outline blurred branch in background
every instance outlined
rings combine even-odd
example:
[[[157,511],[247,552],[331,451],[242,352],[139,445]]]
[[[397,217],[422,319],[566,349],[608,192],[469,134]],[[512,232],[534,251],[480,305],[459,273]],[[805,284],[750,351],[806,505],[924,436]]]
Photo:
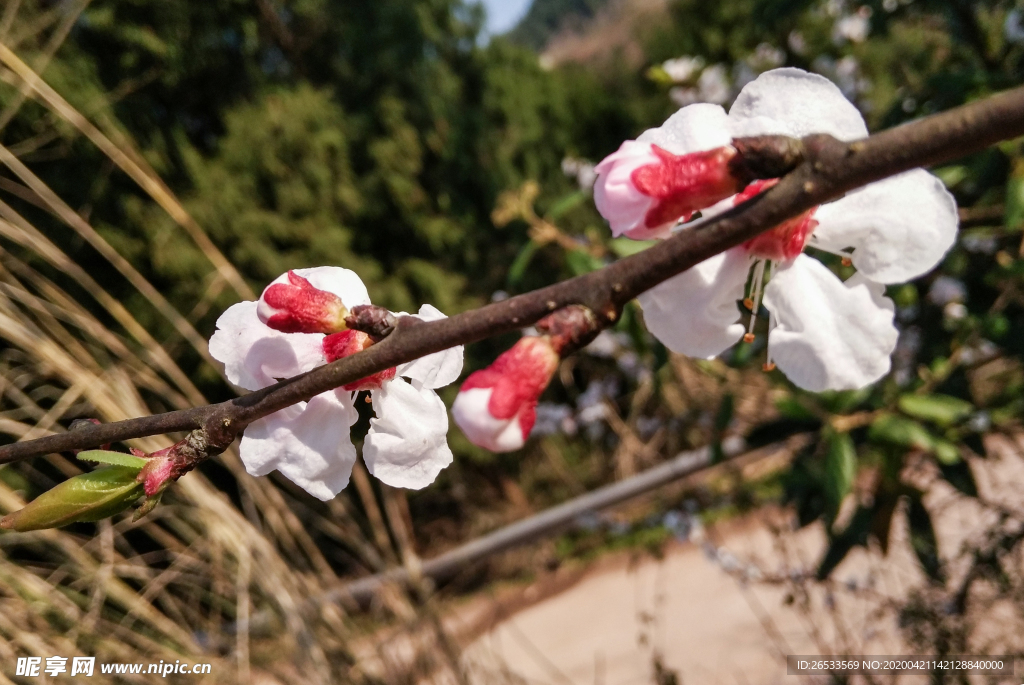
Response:
[[[469,543],[435,558],[422,562],[417,569],[417,574],[438,584],[470,569],[475,563],[518,546],[529,544],[562,531],[586,516],[648,493],[660,487],[717,466],[712,448],[707,447],[677,455],[668,461],[641,473],[569,500],[564,503],[478,538]],[[327,594],[321,599],[329,601],[352,601],[365,608],[385,584],[407,586],[414,580],[407,569],[396,570],[360,579]],[[739,467],[757,460],[792,454],[807,444],[807,435],[796,435],[784,442],[749,451],[743,451],[742,440],[734,439],[723,445],[728,464]]]

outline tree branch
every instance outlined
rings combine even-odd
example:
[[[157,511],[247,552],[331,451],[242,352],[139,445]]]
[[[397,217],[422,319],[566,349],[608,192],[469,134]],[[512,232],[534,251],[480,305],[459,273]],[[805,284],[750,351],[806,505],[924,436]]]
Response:
[[[80,429],[0,447],[0,465],[53,452],[85,448],[154,434],[205,429],[211,454],[225,449],[249,423],[288,406],[391,367],[445,349],[520,329],[565,306],[586,305],[605,327],[616,321],[625,303],[667,279],[788,219],[856,188],[911,169],[949,161],[983,149],[996,142],[1024,135],[1024,86],[847,144],[825,135],[810,136],[800,141],[778,136],[736,140],[736,147],[748,156],[745,169],[753,177],[759,170],[776,175],[790,171],[776,186],[735,209],[675,235],[652,248],[591,273],[439,321],[425,322],[410,316],[399,319],[393,332],[379,343],[359,353],[231,401]]]

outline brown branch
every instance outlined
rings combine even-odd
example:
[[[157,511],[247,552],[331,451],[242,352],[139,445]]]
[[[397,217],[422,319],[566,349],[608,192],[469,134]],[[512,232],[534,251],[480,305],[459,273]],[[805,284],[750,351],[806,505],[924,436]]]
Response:
[[[847,144],[825,135],[810,136],[798,142],[781,136],[736,141],[738,149],[751,150],[746,172],[753,177],[758,173],[749,167],[756,157],[760,170],[775,175],[790,170],[783,180],[764,194],[693,229],[683,231],[645,251],[588,274],[439,321],[425,322],[410,316],[400,318],[390,336],[362,352],[231,401],[76,430],[0,447],[0,465],[44,454],[163,433],[205,429],[212,453],[225,449],[250,422],[321,393],[428,354],[520,329],[563,307],[582,304],[595,313],[604,326],[616,321],[624,304],[659,283],[794,216],[869,183],[912,169],[952,160],[983,149],[996,142],[1024,135],[1024,86]]]

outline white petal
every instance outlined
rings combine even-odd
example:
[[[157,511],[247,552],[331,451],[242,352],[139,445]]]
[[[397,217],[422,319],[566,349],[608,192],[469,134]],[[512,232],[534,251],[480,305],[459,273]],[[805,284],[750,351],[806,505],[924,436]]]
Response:
[[[463,346],[458,346],[434,353],[408,363],[402,364],[397,367],[397,374],[419,381],[425,388],[438,388],[451,384],[457,380],[462,371],[463,365]],[[433,321],[447,318],[444,314],[430,304],[423,304],[416,316],[424,321]]]
[[[418,388],[400,378],[396,378],[384,384],[383,389],[370,391],[376,416],[370,422],[370,428],[363,446],[363,458],[369,472],[388,485],[419,490],[433,482],[440,471],[453,461],[452,453],[447,444],[448,417],[444,404],[432,389],[422,387]]]
[[[731,144],[732,137],[728,115],[722,107],[714,104],[701,103],[683,107],[665,121],[660,127],[649,129],[638,137],[638,141],[654,144],[674,154],[679,155],[714,149]]]
[[[615,236],[643,230],[647,213],[653,204],[654,200],[640,191],[633,182],[632,175],[635,170],[643,166],[660,164],[660,160],[653,152],[650,144],[636,141],[625,141],[616,152],[608,156],[595,167],[595,171],[598,175],[594,188],[594,197],[595,205],[601,215],[608,221]]]
[[[294,272],[306,279],[316,288],[336,294],[341,298],[345,306],[350,309],[358,305],[371,304],[370,299],[364,284],[355,272],[340,267],[330,266],[324,266],[302,269],[295,269]],[[287,274],[284,274],[273,282],[287,282]]]
[[[287,378],[309,370],[325,362],[321,344],[323,334],[282,333],[269,328],[259,320],[256,313],[257,302],[248,301],[232,305],[217,320],[217,330],[210,339],[209,350],[212,356],[225,364],[225,372],[231,382],[248,390],[257,390],[275,383],[276,379]]]
[[[815,229],[810,245],[818,245],[830,251],[838,251],[848,247],[854,248],[851,258],[858,271],[871,280],[886,284],[905,282],[929,271],[937,265],[955,241],[958,224],[956,201],[938,178],[922,169],[916,169],[869,185],[838,200],[819,207],[814,216],[820,225]]]
[[[526,442],[518,414],[510,419],[497,419],[490,413],[489,404],[494,388],[472,388],[459,392],[452,406],[452,413],[456,423],[471,442],[479,446],[494,452],[507,452],[522,448]]]
[[[870,281],[858,274],[844,283],[818,261],[806,255],[800,255],[790,264],[777,271],[766,287],[763,302],[775,317],[777,325],[769,334],[768,355],[795,385],[813,391],[852,389],[864,387],[884,376],[890,370],[890,356],[895,347],[898,333],[893,323],[894,304],[884,294],[884,286]]]
[[[732,127],[732,135],[736,137],[773,134],[801,137],[816,133],[830,134],[843,141],[855,140],[867,136],[867,129],[862,116],[857,109],[832,82],[822,76],[794,68],[783,68],[765,72],[743,88],[731,108],[729,114]]]
[[[648,330],[671,350],[694,357],[713,358],[736,342],[745,333],[735,301],[742,299],[750,264],[749,256],[741,248],[735,248],[711,258],[662,283],[638,297]]]
[[[330,391],[312,398],[308,403],[297,404],[255,421],[246,428],[240,446],[240,454],[248,472],[255,476],[262,476],[276,470],[317,498],[325,501],[334,497],[348,484],[356,453],[349,434],[351,425],[358,419],[358,413],[346,392]]]

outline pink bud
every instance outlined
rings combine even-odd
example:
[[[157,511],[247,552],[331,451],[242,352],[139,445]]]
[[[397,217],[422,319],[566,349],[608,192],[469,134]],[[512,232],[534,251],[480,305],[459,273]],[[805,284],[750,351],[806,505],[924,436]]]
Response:
[[[176,464],[173,455],[161,456],[154,455],[140,472],[137,479],[143,484],[146,497],[152,497],[160,492],[182,475],[176,472]]]
[[[323,333],[328,334],[345,329],[345,317],[349,314],[340,297],[332,293],[315,288],[310,282],[293,271],[288,271],[287,276],[288,283],[280,282],[273,283],[266,288],[258,301],[257,314],[260,320],[272,329],[287,333]]]
[[[595,169],[599,176],[595,189],[595,202],[599,211],[609,222],[615,236],[624,234],[633,239],[664,238],[679,220],[689,220],[694,212],[710,206],[734,194],[740,185],[729,167],[737,151],[729,146],[677,156],[656,145],[627,140],[617,152],[605,158]]]
[[[812,217],[817,208],[815,207],[793,218],[787,220],[742,244],[754,257],[776,261],[795,259],[803,250],[810,235],[819,223]],[[738,205],[769,189],[777,183],[777,179],[753,181],[742,191],[735,196],[734,205]]]
[[[463,384],[451,410],[455,421],[473,443],[495,452],[513,451],[522,447],[534,425],[536,404],[558,366],[559,356],[547,336],[522,338],[516,345],[498,357],[490,367],[471,374]]]
[[[359,352],[373,344],[372,338],[364,332],[353,330],[345,330],[325,337],[322,343],[325,356],[328,362],[332,362]],[[356,391],[380,389],[385,381],[393,379],[396,374],[396,368],[393,367],[343,386],[344,390],[356,392]]]

